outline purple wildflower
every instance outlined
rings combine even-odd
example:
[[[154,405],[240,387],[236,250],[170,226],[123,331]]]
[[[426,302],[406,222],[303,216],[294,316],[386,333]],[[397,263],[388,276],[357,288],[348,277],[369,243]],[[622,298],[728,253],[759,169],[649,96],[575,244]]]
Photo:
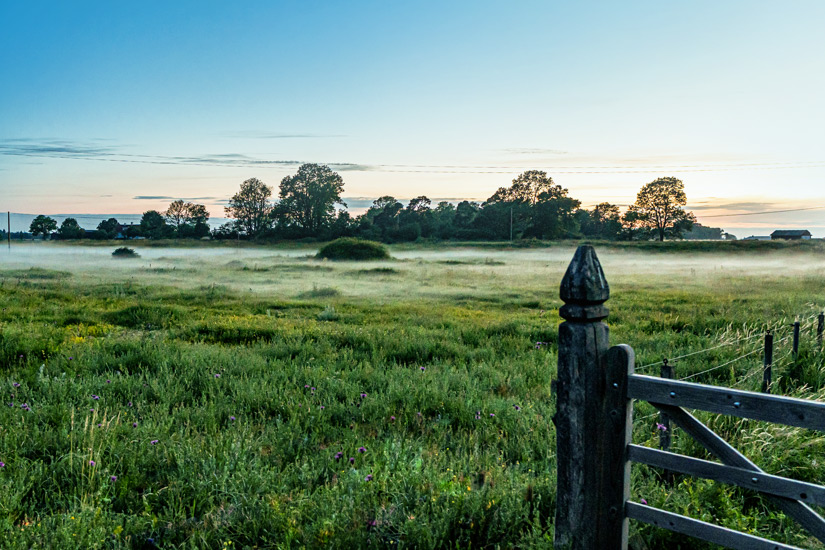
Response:
[[[234,422],[236,419],[236,417],[235,416],[231,416],[230,415],[229,420]]]
[[[362,446],[358,448],[358,452],[363,454],[364,453],[366,452],[366,448],[363,446]]]
[[[656,426],[657,430],[662,431],[667,431],[667,426],[657,422]]]
[[[514,409],[517,411],[521,410],[519,409],[521,408],[517,405],[514,405]]]
[[[489,416],[491,417],[495,417],[495,414],[494,413],[490,413]]]
[[[111,477],[110,475],[110,479],[113,483],[114,482],[117,480],[117,476],[113,475]]]
[[[155,440],[151,440],[150,443],[151,445],[155,445],[160,441],[156,439]]]
[[[349,458],[349,463],[352,464],[354,464],[355,460],[354,456]]]
[[[307,383],[304,387],[306,389],[308,389],[310,387]]]
[[[314,387],[312,387],[310,388],[312,392],[315,392],[316,390],[316,388]]]
[[[372,474],[368,474],[365,478],[365,481],[369,482],[372,481],[373,477],[373,475]]]
[[[422,413],[421,412],[417,412],[417,416],[420,417],[422,416]]]
[[[107,384],[111,384],[111,380],[109,379],[107,379],[106,382]]]
[[[13,385],[13,387],[18,388],[16,387],[20,387],[20,383],[14,382]]]
[[[132,407],[133,405],[133,404],[130,400],[127,404],[128,407]]]
[[[423,366],[419,368],[421,369],[420,370],[423,372],[425,371],[425,367]]]
[[[70,357],[67,359],[72,360],[73,360],[73,357]]]
[[[476,415],[475,418],[477,420],[481,419],[481,416],[480,415]]]
[[[0,462],[0,468],[1,468],[5,467],[5,463],[1,461]]]
[[[393,422],[397,419],[396,418],[395,416],[391,416],[390,419],[391,422]]]
[[[90,460],[89,463],[90,466],[94,467],[96,464],[97,463],[93,460]]]
[[[98,423],[97,426],[97,427],[101,428],[99,427],[102,427],[102,423]]]
[[[94,395],[91,396],[93,400],[98,400],[101,398],[97,395],[92,394]]]
[[[366,396],[368,395],[365,393],[361,393],[360,396],[363,400]]]
[[[321,410],[324,410],[325,408],[324,404],[323,406],[322,404],[320,407]]]
[[[340,460],[343,456],[343,453],[339,451],[334,455],[334,459],[336,460]]]
[[[91,407],[90,412],[94,412],[95,410],[96,409],[92,408]]]
[[[215,373],[214,375],[214,379],[215,377],[216,379],[221,377],[222,376],[218,373]]]
[[[135,428],[139,425],[138,424],[137,422],[133,422],[132,424],[133,428]]]
[[[647,499],[641,498],[641,503],[645,505],[646,505],[649,503],[645,500]]]

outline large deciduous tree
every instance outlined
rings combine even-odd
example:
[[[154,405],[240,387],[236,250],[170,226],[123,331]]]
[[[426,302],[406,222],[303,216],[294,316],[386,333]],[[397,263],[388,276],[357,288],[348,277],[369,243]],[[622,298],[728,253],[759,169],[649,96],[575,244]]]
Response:
[[[273,223],[272,215],[273,207],[270,201],[272,189],[256,178],[251,178],[242,183],[239,191],[229,201],[229,206],[225,207],[225,211],[228,217],[233,218],[238,229],[248,237],[253,238],[258,236],[271,227]]]
[[[113,217],[106,220],[100,222],[97,227],[97,231],[99,232],[100,238],[105,239],[114,239],[118,234],[120,226],[117,220]]]
[[[288,223],[300,230],[307,235],[316,236],[335,219],[335,205],[339,204],[346,207],[341,198],[344,183],[342,177],[325,165],[311,164],[302,164],[295,175],[285,177],[281,180],[279,193],[280,201],[278,208],[279,214],[285,217]]]
[[[655,180],[643,186],[637,195],[636,201],[630,208],[629,212],[636,214],[642,225],[654,231],[660,241],[664,240],[665,236],[679,238],[683,231],[690,230],[695,220],[695,215],[680,208],[686,204],[686,198],[683,182],[675,177],[663,177]]]
[[[31,222],[29,231],[34,236],[42,235],[45,240],[51,233],[57,229],[57,223],[53,218],[43,215],[39,215]]]

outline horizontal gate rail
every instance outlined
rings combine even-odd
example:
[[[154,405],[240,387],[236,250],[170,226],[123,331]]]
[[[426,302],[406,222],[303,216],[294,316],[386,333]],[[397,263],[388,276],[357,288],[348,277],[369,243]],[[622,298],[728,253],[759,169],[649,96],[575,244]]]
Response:
[[[684,516],[665,511],[645,505],[632,502],[626,502],[626,517],[675,532],[687,535],[736,550],[801,550],[800,548],[776,542],[763,538],[743,533]]]
[[[671,405],[787,425],[825,432],[825,402],[820,402],[746,391],[635,374],[628,376],[628,397],[639,399],[655,404]]]
[[[818,485],[764,473],[756,473],[752,470],[725,465],[646,447],[630,445],[628,451],[628,457],[630,461],[685,474],[731,484],[768,494],[806,502],[818,506],[825,506],[825,487]]]
[[[655,407],[669,415],[673,422],[727,465],[749,470],[761,475],[764,471],[689,413],[679,407],[654,403]],[[804,503],[794,499],[767,495],[770,500],[788,515],[792,517],[820,541],[825,542],[825,520],[811,508]]]

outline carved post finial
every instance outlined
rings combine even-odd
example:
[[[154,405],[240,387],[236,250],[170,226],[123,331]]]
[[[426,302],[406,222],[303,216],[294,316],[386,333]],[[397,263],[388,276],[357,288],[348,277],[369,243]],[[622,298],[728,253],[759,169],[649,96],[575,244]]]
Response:
[[[560,316],[569,321],[596,321],[606,318],[608,314],[608,308],[602,305],[609,297],[609,287],[594,249],[591,245],[581,245],[577,249],[560,285],[560,297],[565,304],[559,309]]]

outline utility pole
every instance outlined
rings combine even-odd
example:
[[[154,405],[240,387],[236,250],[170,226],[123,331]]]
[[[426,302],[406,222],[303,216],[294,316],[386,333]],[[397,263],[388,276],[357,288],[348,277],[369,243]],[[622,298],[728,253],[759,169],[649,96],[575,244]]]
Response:
[[[8,248],[10,252],[11,244],[10,246],[11,241],[10,222],[10,211],[7,211],[7,234]]]
[[[513,208],[511,205],[510,212],[510,240],[512,243],[513,239]]]

